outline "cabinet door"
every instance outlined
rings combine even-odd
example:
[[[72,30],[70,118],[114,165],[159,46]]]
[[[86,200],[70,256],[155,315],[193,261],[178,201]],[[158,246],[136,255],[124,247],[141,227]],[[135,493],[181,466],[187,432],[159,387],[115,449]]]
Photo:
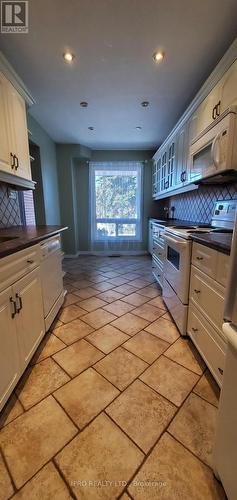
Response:
[[[0,72],[0,132],[0,169],[5,171],[12,172],[11,161],[10,149],[9,134],[8,111],[7,104],[7,99],[8,83],[5,77]]]
[[[186,127],[184,127],[179,130],[177,137],[177,141],[176,145],[177,151],[176,172],[176,181],[175,183],[176,187],[181,186],[182,186],[183,182],[182,180],[183,178],[183,173],[186,169],[186,156],[185,152],[186,136]]]
[[[204,131],[205,128],[211,124],[214,118],[213,117],[213,108],[216,106],[220,99],[220,87],[219,82],[202,102],[198,108],[197,111],[197,134],[199,134]]]
[[[44,327],[43,308],[39,268],[37,268],[19,281],[13,286],[14,296],[16,296],[17,306],[19,312],[16,316],[17,331],[20,339],[19,347],[20,347],[21,364],[23,368],[27,365],[44,334]]]
[[[225,74],[221,80],[220,81],[220,111],[221,113],[225,111],[228,107],[237,103],[237,59]]]
[[[168,157],[167,174],[167,178],[166,189],[171,189],[174,187],[175,181],[176,158],[176,141],[177,140],[173,139],[168,148]]]
[[[19,363],[18,346],[16,330],[16,321],[12,317],[12,309],[10,300],[12,296],[12,289],[10,286],[9,288],[0,293],[0,339],[1,343],[0,354],[0,409],[2,408],[10,395],[19,377]]]
[[[160,185],[160,190],[161,192],[165,190],[167,187],[167,150],[163,151],[161,159],[161,168]]]
[[[152,168],[152,195],[155,199],[157,192],[157,162],[156,159],[153,163]]]
[[[148,229],[148,251],[151,255],[152,254],[153,248],[153,224],[150,220],[149,222]]]
[[[26,113],[25,103],[24,99],[20,96],[13,86],[9,83],[8,97],[9,97],[10,120],[11,126],[12,148],[14,153],[17,157],[18,160],[16,168],[14,173],[17,175],[26,179],[31,179],[30,159],[29,154],[28,134],[27,130]]]

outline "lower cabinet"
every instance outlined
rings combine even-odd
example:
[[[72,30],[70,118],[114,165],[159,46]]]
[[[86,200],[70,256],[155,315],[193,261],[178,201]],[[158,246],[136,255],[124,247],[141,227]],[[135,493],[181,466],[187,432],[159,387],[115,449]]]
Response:
[[[43,309],[39,268],[37,268],[0,293],[0,337],[1,341],[0,360],[0,409],[4,406],[14,387],[25,369],[44,334],[44,326]]]

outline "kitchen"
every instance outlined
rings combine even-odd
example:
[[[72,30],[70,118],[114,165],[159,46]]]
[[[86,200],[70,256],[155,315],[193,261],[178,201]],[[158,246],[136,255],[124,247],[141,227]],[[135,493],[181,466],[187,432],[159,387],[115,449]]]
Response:
[[[70,9],[60,1],[60,8],[55,15],[55,3],[40,6],[34,0],[15,7],[1,5],[0,100],[0,433],[0,499],[74,498],[135,499],[152,498],[235,499],[237,495],[236,467],[237,457],[236,434],[237,403],[234,394],[237,377],[237,328],[236,275],[237,243],[237,71],[236,4],[231,0],[224,4],[214,0],[192,4],[184,0],[163,5],[151,0],[150,10],[141,0],[120,5],[103,0],[97,6],[91,1],[71,2]]]

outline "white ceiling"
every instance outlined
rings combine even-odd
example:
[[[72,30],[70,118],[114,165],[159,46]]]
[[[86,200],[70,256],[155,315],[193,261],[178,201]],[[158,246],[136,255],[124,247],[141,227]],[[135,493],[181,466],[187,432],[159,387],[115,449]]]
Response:
[[[36,100],[36,104],[32,106],[31,113],[56,142],[79,143],[95,149],[153,149],[162,141],[237,34],[237,0],[39,0],[29,0],[29,34],[5,34],[1,36],[1,49],[24,81]],[[65,49],[71,49],[77,56],[72,66],[66,65],[61,57]],[[153,52],[161,47],[167,56],[162,64],[156,66],[152,59]],[[150,101],[150,108],[142,108],[139,103],[144,100]],[[85,110],[79,106],[84,99],[90,104]],[[87,126],[95,126],[95,131],[89,131]],[[135,126],[142,126],[142,131],[136,131]]]

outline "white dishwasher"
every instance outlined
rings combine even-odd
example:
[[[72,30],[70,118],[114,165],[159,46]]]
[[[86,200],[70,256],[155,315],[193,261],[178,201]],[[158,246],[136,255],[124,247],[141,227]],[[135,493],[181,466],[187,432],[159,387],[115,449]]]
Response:
[[[57,235],[42,242],[40,246],[41,250],[40,271],[42,288],[43,304],[44,309],[45,327],[46,331],[48,330],[56,316],[64,300],[65,292],[63,288],[62,256],[61,243],[60,235]]]

